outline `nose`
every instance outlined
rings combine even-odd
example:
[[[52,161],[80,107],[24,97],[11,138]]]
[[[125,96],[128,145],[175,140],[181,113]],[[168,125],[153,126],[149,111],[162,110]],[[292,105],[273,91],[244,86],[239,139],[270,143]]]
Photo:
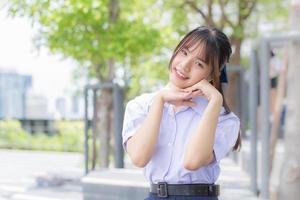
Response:
[[[188,58],[186,58],[182,60],[180,64],[180,68],[185,72],[189,72],[191,65],[191,63],[192,59]]]

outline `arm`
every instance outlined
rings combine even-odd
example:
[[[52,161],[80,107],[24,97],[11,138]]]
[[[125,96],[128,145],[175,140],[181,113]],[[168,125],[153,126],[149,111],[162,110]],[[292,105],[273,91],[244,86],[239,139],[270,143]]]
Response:
[[[203,166],[207,165],[214,160],[213,148],[215,139],[215,135],[218,119],[222,104],[222,98],[221,94],[216,94],[210,98],[209,102],[197,127],[194,134],[192,134],[189,140],[184,153],[184,160],[183,164],[186,169],[191,170],[196,170]]]
[[[204,112],[200,122],[196,129],[194,134],[190,138],[187,145],[184,156],[184,168],[191,170],[195,170],[210,163],[214,158],[213,152],[213,148],[215,137],[215,133],[219,114],[221,109],[222,103],[222,99],[218,98],[212,98],[209,102],[207,107]]]
[[[157,94],[154,98],[154,100],[145,119],[137,129],[133,136],[127,141],[127,151],[134,165],[140,167],[144,167],[150,160],[154,152],[159,134],[160,124],[162,118],[163,108],[165,102],[169,102],[175,103],[179,105],[184,105],[193,106],[196,104],[190,101],[191,96],[191,92],[187,92],[170,90],[163,90]]]
[[[162,117],[162,113],[163,107],[164,102],[160,95],[157,95],[154,99],[153,103],[146,118],[136,131],[134,135],[127,141],[127,150],[133,164],[139,167],[144,167],[149,161],[154,151],[156,144],[160,126],[160,122]]]

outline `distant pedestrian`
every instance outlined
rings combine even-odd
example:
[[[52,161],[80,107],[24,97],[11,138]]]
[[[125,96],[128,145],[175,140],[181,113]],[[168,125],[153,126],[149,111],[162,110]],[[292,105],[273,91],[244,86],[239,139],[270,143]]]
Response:
[[[186,199],[217,200],[220,192],[219,185],[215,184],[220,173],[220,160],[226,156],[231,150],[237,150],[240,146],[240,120],[235,114],[231,112],[225,101],[222,89],[222,82],[227,82],[226,69],[226,64],[229,60],[232,50],[227,36],[217,28],[202,26],[191,31],[183,38],[175,49],[169,63],[169,82],[163,89],[152,93],[143,94],[128,102],[125,113],[123,130],[122,134],[124,147],[134,165],[143,167],[145,176],[150,183],[150,192],[146,200],[159,199]]]

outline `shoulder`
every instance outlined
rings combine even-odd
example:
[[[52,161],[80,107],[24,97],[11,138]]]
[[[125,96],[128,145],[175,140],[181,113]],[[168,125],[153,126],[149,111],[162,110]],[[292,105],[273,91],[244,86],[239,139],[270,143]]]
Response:
[[[240,129],[240,120],[238,116],[235,113],[231,112],[227,114],[224,113],[220,115],[218,120],[217,129],[218,130],[222,132],[227,133],[226,135],[228,136],[230,135],[234,138],[236,138]]]
[[[137,96],[129,101],[128,102],[126,108],[131,108],[142,109],[146,111],[152,103],[154,98],[157,93],[158,92],[153,92],[149,93],[144,93],[138,96]]]
[[[227,114],[226,115],[225,108],[222,113],[220,115],[218,119],[218,123],[217,126],[221,128],[230,129],[235,129],[231,131],[233,131],[240,128],[240,120],[238,116],[235,113],[231,112]]]
[[[223,107],[222,106],[221,112],[218,119],[218,123],[226,121],[234,121],[238,122],[240,121],[238,116],[233,112],[232,111],[228,113],[225,112],[225,108]]]
[[[127,104],[139,104],[143,105],[151,103],[153,101],[154,97],[157,92],[152,92],[150,93],[144,93],[138,96],[137,96],[129,101],[128,102]]]
[[[194,96],[193,101],[197,103],[198,104],[194,107],[192,107],[196,112],[202,115],[205,110],[207,107],[209,102],[207,98],[200,96],[199,97],[195,97]],[[238,119],[238,118],[233,112],[227,113],[224,107],[225,106],[221,106],[221,109],[219,115],[218,122],[220,122],[227,119],[233,118]]]

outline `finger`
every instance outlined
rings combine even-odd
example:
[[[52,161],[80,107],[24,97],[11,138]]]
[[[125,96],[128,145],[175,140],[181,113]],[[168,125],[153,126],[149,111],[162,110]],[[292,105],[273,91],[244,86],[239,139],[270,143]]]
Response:
[[[194,91],[193,91],[191,95],[192,97],[203,96],[204,94],[202,90],[198,89]]]
[[[194,92],[200,90],[202,89],[200,89],[196,86],[194,86],[196,85],[192,86],[188,88],[186,88],[186,91],[189,91]]]
[[[189,91],[180,91],[179,94],[182,95],[180,96],[184,98],[188,96],[193,92]]]
[[[191,91],[186,93],[183,95],[183,100],[188,100],[192,98],[193,97],[193,93]]]
[[[196,90],[198,91],[194,91],[193,94],[193,95],[198,96],[203,96],[205,94],[201,91],[203,90]]]
[[[178,91],[183,92],[185,93],[191,91],[186,89],[185,89],[181,89]]]
[[[193,89],[192,92],[202,92],[202,90],[200,89]]]
[[[181,105],[187,106],[191,106],[192,107],[197,105],[194,101],[188,100],[184,100],[186,101],[182,101]]]
[[[184,92],[192,92],[194,90],[191,88],[188,88],[184,89]]]

